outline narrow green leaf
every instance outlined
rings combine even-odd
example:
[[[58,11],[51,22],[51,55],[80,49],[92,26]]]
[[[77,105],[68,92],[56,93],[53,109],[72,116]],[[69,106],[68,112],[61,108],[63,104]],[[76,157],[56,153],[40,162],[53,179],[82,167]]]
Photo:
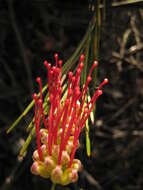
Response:
[[[89,22],[89,26],[86,33],[83,38],[79,44],[77,48],[73,54],[63,66],[62,71],[63,73],[67,73],[74,65],[75,67],[75,64],[79,58],[80,55],[83,51],[85,47],[85,45],[89,35],[91,35],[91,33],[93,30],[95,26],[96,22],[95,16],[94,15],[90,23]]]
[[[96,26],[95,41],[95,49],[94,47],[95,55],[95,59],[98,60],[99,56],[99,52],[100,42],[100,38],[101,24],[101,13],[100,4],[100,0],[97,1],[96,15],[97,21]]]
[[[86,146],[87,156],[90,156],[91,154],[91,145],[90,141],[89,132],[88,119],[86,122]]]
[[[32,120],[27,127],[26,130],[28,132],[33,128],[34,122],[34,118],[33,116]]]
[[[87,69],[89,58],[89,51],[91,39],[91,34],[89,34],[88,37],[86,44],[85,51],[85,55],[84,66],[81,76],[81,86],[83,86],[85,84],[87,75]]]
[[[20,151],[19,156],[22,156],[23,157],[25,152],[26,152],[27,149],[32,139],[36,132],[35,127],[33,127],[25,142],[23,146]]]
[[[129,6],[132,5],[133,6],[138,5],[139,6],[143,4],[143,0],[123,0],[125,1],[117,2],[113,2],[112,5],[114,7],[118,7],[123,6],[121,7],[125,6]]]
[[[91,110],[90,117],[92,124],[94,124],[94,112],[92,111]],[[90,102],[91,98],[88,90],[88,98],[87,96],[88,102]]]

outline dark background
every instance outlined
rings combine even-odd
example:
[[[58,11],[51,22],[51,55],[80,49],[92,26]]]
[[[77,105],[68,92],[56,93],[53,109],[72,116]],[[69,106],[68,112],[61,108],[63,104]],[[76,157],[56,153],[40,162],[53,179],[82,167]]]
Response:
[[[30,166],[32,162],[32,152],[34,149],[34,143],[32,143],[23,161],[17,156],[27,134],[25,129],[32,116],[32,112],[28,114],[15,130],[7,136],[6,131],[11,124],[20,114],[32,99],[32,93],[38,90],[36,85],[35,78],[40,75],[44,79],[46,74],[42,63],[44,59],[52,61],[54,52],[58,52],[61,58],[65,61],[70,57],[84,35],[94,12],[94,4],[97,1],[86,1],[81,0],[77,1],[39,0],[25,0],[21,1],[15,0],[1,0],[0,3],[0,190],[31,190],[50,190],[51,186],[51,182],[35,176],[30,173]],[[90,159],[86,156],[85,145],[85,139],[84,132],[81,136],[81,146],[76,155],[82,162],[84,166],[84,170],[80,174],[80,178],[76,184],[72,184],[66,187],[57,186],[56,189],[63,189],[68,190],[72,189],[89,190],[143,190],[143,85],[143,7],[142,3],[137,3],[118,6],[111,6],[118,2],[126,2],[124,1],[106,1],[106,14],[104,19],[102,18],[101,36],[99,56],[98,82],[103,80],[104,77],[108,77],[110,82],[104,89],[104,93],[98,102],[97,107],[95,125],[90,127],[92,151]]]

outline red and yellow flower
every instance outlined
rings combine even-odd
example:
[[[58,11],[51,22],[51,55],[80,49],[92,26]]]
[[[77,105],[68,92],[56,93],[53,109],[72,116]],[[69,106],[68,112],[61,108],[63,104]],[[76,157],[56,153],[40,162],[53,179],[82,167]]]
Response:
[[[101,87],[109,81],[105,78],[103,82],[101,83],[88,103],[86,102],[86,98],[88,86],[92,79],[91,75],[94,69],[97,65],[97,62],[95,61],[92,66],[87,77],[87,79],[83,87],[80,89],[80,79],[82,70],[84,66],[84,55],[80,55],[80,62],[77,68],[75,75],[71,72],[68,73],[67,93],[65,98],[63,98],[63,89],[61,75],[62,61],[57,59],[59,55],[55,54],[56,65],[52,67],[51,64],[46,61],[44,63],[47,69],[48,81],[48,89],[50,105],[48,115],[45,114],[43,106],[42,87],[42,83],[40,77],[37,78],[37,82],[39,83],[40,91],[40,96],[39,100],[37,94],[34,94],[33,97],[35,101],[35,124],[37,139],[37,150],[34,151],[33,156],[33,163],[31,167],[31,172],[36,175],[39,175],[45,178],[50,178],[53,183],[57,184],[66,185],[73,182],[77,181],[78,177],[78,172],[82,169],[82,165],[80,160],[74,158],[76,150],[79,146],[79,137],[81,132],[84,127],[87,120],[94,106],[97,99],[102,93]]]

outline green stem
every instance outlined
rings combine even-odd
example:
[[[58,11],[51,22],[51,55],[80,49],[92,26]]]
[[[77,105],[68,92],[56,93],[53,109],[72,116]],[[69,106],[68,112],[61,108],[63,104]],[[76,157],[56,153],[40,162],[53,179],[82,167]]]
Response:
[[[51,189],[51,190],[55,190],[56,184],[53,183]]]

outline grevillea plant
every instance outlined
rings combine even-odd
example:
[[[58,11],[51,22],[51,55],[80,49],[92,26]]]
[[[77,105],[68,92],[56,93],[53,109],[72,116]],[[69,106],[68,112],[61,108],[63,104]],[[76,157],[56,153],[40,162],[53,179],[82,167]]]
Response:
[[[81,160],[75,159],[75,153],[79,145],[79,137],[91,112],[94,107],[96,101],[102,93],[101,87],[109,81],[105,78],[103,82],[99,86],[96,90],[91,99],[87,102],[86,98],[89,84],[92,79],[92,73],[95,67],[97,67],[97,63],[95,60],[90,70],[85,83],[81,88],[80,83],[80,79],[82,70],[84,66],[84,55],[80,55],[80,60],[75,73],[69,72],[67,82],[67,91],[63,98],[63,88],[61,76],[62,65],[62,61],[57,59],[59,55],[55,54],[55,58],[56,62],[55,66],[50,66],[52,65],[45,60],[44,64],[47,70],[48,86],[48,100],[50,103],[49,109],[46,114],[44,110],[42,88],[42,83],[40,77],[36,78],[39,85],[40,93],[39,99],[36,93],[34,93],[33,98],[35,102],[35,123],[37,142],[37,150],[34,151],[33,156],[33,163],[31,167],[31,172],[36,175],[46,178],[50,178],[53,183],[56,184],[66,185],[70,183],[76,182],[78,178],[78,173],[82,168]]]

